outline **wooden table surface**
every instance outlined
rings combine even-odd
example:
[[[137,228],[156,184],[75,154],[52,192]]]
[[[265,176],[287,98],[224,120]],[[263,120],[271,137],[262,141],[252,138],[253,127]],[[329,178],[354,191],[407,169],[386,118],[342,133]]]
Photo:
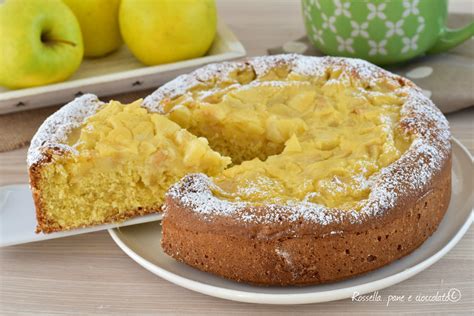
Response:
[[[472,315],[474,311],[474,231],[471,227],[459,244],[437,263],[409,280],[380,291],[383,302],[353,302],[349,299],[327,303],[295,306],[272,306],[240,303],[223,300],[192,292],[161,279],[142,268],[120,250],[105,231],[72,237],[4,248],[0,250],[0,314],[15,314],[19,312],[52,314],[56,313],[99,314],[123,313],[130,314],[178,313],[217,314],[295,314],[325,312],[355,314],[359,313],[442,312],[461,312]],[[298,0],[279,1],[223,0],[218,2],[220,18],[228,24],[243,43],[250,55],[264,55],[268,47],[274,47],[304,34]],[[25,148],[0,154],[0,185],[15,183],[27,183]],[[474,154],[474,107],[448,116],[453,134]],[[393,303],[386,307],[387,295],[433,295],[446,292],[452,288],[460,289],[463,298],[458,303]],[[473,12],[473,3],[468,0],[459,0],[451,3],[450,10],[458,12]],[[145,96],[147,91],[132,95],[120,95],[113,98],[124,100]]]

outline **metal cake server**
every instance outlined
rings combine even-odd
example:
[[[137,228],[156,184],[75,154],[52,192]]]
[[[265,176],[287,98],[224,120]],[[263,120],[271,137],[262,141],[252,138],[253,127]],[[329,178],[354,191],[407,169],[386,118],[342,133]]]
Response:
[[[47,234],[41,233],[35,233],[36,223],[36,217],[33,199],[28,184],[15,184],[0,187],[0,247],[3,247],[20,244],[45,240],[70,236],[115,228],[125,226],[132,225],[161,220],[163,214],[151,214],[131,219],[123,222],[101,225],[85,228],[81,228],[72,230]]]

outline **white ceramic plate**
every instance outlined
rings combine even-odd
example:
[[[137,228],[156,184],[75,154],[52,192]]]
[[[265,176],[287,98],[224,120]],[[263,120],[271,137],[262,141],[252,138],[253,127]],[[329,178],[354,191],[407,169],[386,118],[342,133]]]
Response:
[[[65,103],[71,100],[76,96],[86,92],[102,96],[141,90],[156,87],[170,80],[183,73],[187,73],[196,68],[205,64],[238,58],[245,56],[245,49],[235,36],[225,24],[219,23],[215,40],[205,56],[177,62],[155,66],[145,66],[138,61],[124,45],[115,52],[102,58],[84,59],[78,71],[66,81],[54,84],[24,89],[12,90],[0,86],[0,114],[42,107],[57,104]]]
[[[161,220],[161,214],[152,214],[131,219],[123,222],[78,229],[68,231],[46,234],[35,234],[36,222],[36,214],[31,192],[28,185],[24,184],[14,184],[0,187],[0,247],[9,246],[19,244],[69,236],[98,231],[122,226],[138,224]]]
[[[465,233],[473,221],[473,161],[469,153],[457,140],[453,140],[453,186],[451,203],[447,212],[437,231],[419,248],[411,254],[385,267],[358,277],[336,283],[304,287],[258,287],[234,282],[202,272],[176,261],[164,254],[160,246],[161,234],[161,224],[157,222],[108,230],[113,239],[123,251],[139,264],[153,273],[171,282],[194,291],[213,296],[226,299],[245,302],[268,304],[300,304],[330,301],[351,297],[355,291],[363,294],[382,289],[407,279],[429,267],[454,247]]]

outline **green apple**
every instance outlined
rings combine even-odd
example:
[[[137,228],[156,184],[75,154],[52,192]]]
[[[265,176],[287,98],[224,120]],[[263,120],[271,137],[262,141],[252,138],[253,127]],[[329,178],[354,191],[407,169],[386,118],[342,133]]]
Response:
[[[82,33],[84,45],[84,55],[87,57],[98,57],[103,56],[115,50],[121,46],[122,42],[119,26],[118,17],[118,13],[120,0],[63,0],[75,14],[79,22]]]
[[[21,88],[42,85],[62,81],[72,75],[80,65],[83,54],[83,48],[82,37],[78,21],[71,10],[60,0],[43,0],[39,1],[27,0],[8,0],[0,5],[0,85],[12,88]]]
[[[201,56],[205,54],[210,47],[216,34],[216,8],[214,0],[122,0],[120,5],[119,16],[120,31],[125,42],[137,59],[148,65],[153,65],[172,62]]]

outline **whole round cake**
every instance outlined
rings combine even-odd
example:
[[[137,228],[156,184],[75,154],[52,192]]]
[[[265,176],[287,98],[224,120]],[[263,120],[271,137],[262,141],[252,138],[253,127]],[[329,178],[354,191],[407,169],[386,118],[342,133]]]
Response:
[[[210,65],[168,83],[144,100],[144,106],[162,114],[193,134],[207,139],[212,149],[232,159],[232,165],[212,178],[201,173],[187,175],[168,191],[164,207],[162,246],[165,252],[174,258],[199,269],[234,280],[262,285],[307,285],[344,279],[381,267],[408,254],[418,247],[435,231],[449,204],[451,188],[451,149],[449,128],[446,119],[421,90],[408,80],[360,60],[328,57],[322,58],[293,55],[279,55],[253,58],[243,61]]]

